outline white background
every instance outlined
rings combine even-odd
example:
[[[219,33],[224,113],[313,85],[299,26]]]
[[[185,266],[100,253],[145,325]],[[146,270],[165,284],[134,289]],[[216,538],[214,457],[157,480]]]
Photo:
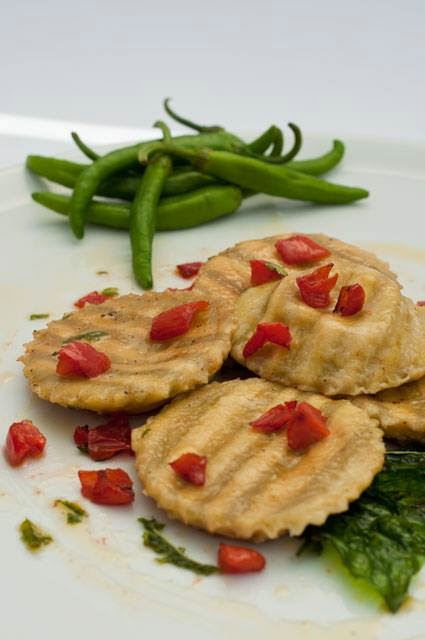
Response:
[[[421,0],[294,0],[218,0],[208,3],[197,0],[164,0],[157,2],[142,0],[18,0],[14,2],[2,0],[0,14],[0,165],[19,163],[28,152],[52,152],[69,147],[67,131],[78,123],[113,126],[113,129],[78,127],[93,144],[127,139],[138,133],[121,127],[139,128],[149,126],[161,115],[161,98],[172,95],[176,109],[208,123],[223,123],[232,129],[255,130],[293,120],[307,131],[321,131],[337,137],[348,133],[425,140],[425,2]]]

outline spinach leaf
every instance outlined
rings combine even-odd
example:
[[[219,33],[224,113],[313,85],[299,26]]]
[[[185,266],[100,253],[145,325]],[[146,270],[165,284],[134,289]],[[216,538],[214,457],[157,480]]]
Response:
[[[343,563],[354,577],[364,579],[381,595],[392,612],[397,611],[405,598],[411,580],[425,561],[425,452],[387,452],[385,465],[372,484],[350,508],[348,512],[330,516],[322,527],[309,527],[304,534],[304,542],[299,553],[307,549],[320,554],[328,544],[337,551]]]

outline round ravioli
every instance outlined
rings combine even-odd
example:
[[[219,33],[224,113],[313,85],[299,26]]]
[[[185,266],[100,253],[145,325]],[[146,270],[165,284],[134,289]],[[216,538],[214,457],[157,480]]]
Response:
[[[296,277],[313,272],[317,267],[304,268],[303,273],[291,274],[279,282],[250,288],[241,295],[235,304],[238,324],[233,338],[232,357],[262,377],[305,390],[315,391],[329,395],[354,395],[374,393],[386,388],[395,387],[425,375],[425,308],[415,306],[412,301],[401,295],[399,284],[390,277],[375,269],[342,258],[333,260],[332,274],[338,274],[338,279],[331,293],[329,305],[322,309],[310,307],[301,297]],[[288,327],[292,337],[291,347],[285,348],[268,342],[251,356],[244,358],[244,347],[259,323],[277,323],[281,323]],[[365,291],[365,303],[361,311],[352,316],[343,316],[333,312],[341,287],[359,283]]]
[[[217,294],[223,299],[227,298],[236,299],[240,294],[251,286],[251,275],[250,260],[261,260],[282,265],[289,273],[302,271],[305,266],[289,265],[284,264],[275,246],[278,240],[287,239],[298,234],[292,233],[241,242],[211,258],[202,266],[194,285],[195,290],[199,287]],[[318,261],[314,261],[314,266],[319,266],[343,257],[357,264],[363,264],[386,274],[396,280],[395,276],[390,270],[388,263],[381,260],[372,253],[337,239],[321,234],[302,234],[328,250],[331,255]]]
[[[180,291],[149,292],[141,296],[132,294],[110,299],[100,305],[90,305],[48,325],[46,329],[35,332],[33,341],[26,345],[26,352],[20,359],[25,364],[24,373],[30,383],[31,388],[40,398],[68,407],[91,410],[102,413],[121,411],[136,413],[151,409],[179,393],[207,383],[210,377],[218,370],[229,353],[231,336],[234,325],[233,309],[221,302],[217,302],[199,289],[196,293]],[[111,361],[111,369],[95,378],[61,377],[56,374],[57,354],[63,345],[75,341],[89,341],[97,350],[106,354]],[[163,341],[152,341],[149,336],[153,318],[163,312],[183,304],[199,300],[209,300],[209,309],[197,313],[188,331],[179,337]]]
[[[133,430],[132,445],[136,455],[136,468],[146,491],[169,516],[201,529],[235,538],[259,540],[275,538],[285,533],[299,536],[308,524],[322,525],[329,514],[341,512],[367,488],[375,475],[383,466],[384,448],[381,431],[366,413],[345,400],[333,400],[323,396],[308,394],[257,378],[210,384],[173,401],[143,427]],[[269,434],[255,431],[249,424],[275,405],[295,400],[308,402],[325,416],[330,435],[301,452],[289,450],[285,430]],[[194,453],[207,458],[205,482],[203,486],[194,486],[179,477],[169,465],[185,453]]]
[[[425,378],[420,379],[393,389],[384,390],[373,396],[360,396],[352,400],[356,405],[367,411],[369,415],[378,421],[386,437],[405,440],[425,440]]]

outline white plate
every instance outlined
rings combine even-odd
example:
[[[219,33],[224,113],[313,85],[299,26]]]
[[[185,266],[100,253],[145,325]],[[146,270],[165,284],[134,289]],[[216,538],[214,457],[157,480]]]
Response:
[[[218,539],[166,520],[149,499],[143,497],[129,458],[121,457],[109,462],[109,466],[122,466],[131,472],[138,489],[136,502],[129,508],[104,508],[87,503],[79,495],[77,469],[97,467],[78,452],[71,441],[74,425],[98,422],[91,415],[48,405],[30,394],[16,359],[22,352],[22,345],[44,321],[30,322],[27,318],[31,312],[49,312],[53,318],[72,308],[72,302],[86,292],[108,286],[118,286],[121,292],[138,291],[131,277],[128,234],[92,227],[82,243],[70,235],[64,220],[30,202],[30,191],[40,189],[40,182],[18,167],[0,173],[0,290],[1,302],[0,369],[0,414],[3,438],[10,423],[25,418],[32,419],[49,438],[45,457],[14,470],[0,459],[0,542],[2,601],[0,623],[2,637],[8,640],[101,637],[106,640],[132,636],[197,640],[214,638],[321,639],[338,638],[409,639],[422,636],[425,617],[425,571],[413,581],[409,603],[396,615],[391,615],[347,585],[328,559],[295,558],[296,542],[284,538],[260,546],[268,561],[267,571],[255,576],[197,578],[185,571],[156,563],[154,554],[142,545],[137,516],[151,514],[167,523],[166,535],[201,560],[214,563]],[[155,240],[155,287],[185,286],[172,272],[176,263],[205,258],[236,241],[291,231],[324,232],[376,251],[390,262],[413,299],[425,298],[424,206],[425,202],[425,146],[358,139],[348,141],[348,152],[342,167],[334,172],[335,181],[369,187],[372,197],[356,205],[332,207],[308,205],[258,197],[234,216],[191,230],[158,234]],[[17,525],[27,516],[52,533],[55,542],[37,555],[29,554],[19,540]],[[74,528],[64,524],[62,515],[50,505],[58,497],[81,501],[91,514],[87,522]],[[306,154],[320,153],[330,145],[324,138],[312,138],[306,148]],[[108,275],[96,275],[99,270],[108,270]]]

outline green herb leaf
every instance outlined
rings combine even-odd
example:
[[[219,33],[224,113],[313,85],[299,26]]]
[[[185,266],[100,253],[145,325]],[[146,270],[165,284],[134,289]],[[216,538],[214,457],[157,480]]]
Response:
[[[119,292],[118,288],[114,287],[107,287],[102,290],[101,293],[106,296],[111,297],[117,296],[119,293]]]
[[[46,313],[34,313],[30,315],[29,318],[31,321],[36,320],[42,319],[46,319],[50,317],[50,314]]]
[[[185,549],[181,547],[175,547],[164,538],[160,533],[164,528],[165,525],[152,518],[148,519],[142,517],[137,520],[144,526],[143,541],[144,545],[150,548],[158,554],[157,562],[173,564],[178,567],[191,571],[199,575],[209,575],[218,572],[218,567],[212,565],[202,564],[187,557],[185,553]]]
[[[394,452],[387,453],[384,469],[377,475],[373,483],[351,507],[347,512],[329,517],[323,527],[309,527],[304,534],[305,541],[299,552],[308,549],[320,554],[327,545],[335,549],[352,575],[365,580],[381,595],[392,612],[397,611],[405,598],[412,577],[418,572],[425,560],[425,452]]]
[[[88,342],[93,342],[99,340],[103,337],[107,336],[109,334],[103,331],[102,331],[92,331],[72,336],[63,340],[61,344],[67,344],[76,341],[84,340]]]
[[[141,435],[142,439],[143,438],[151,431],[151,428],[149,427],[143,431]]]
[[[53,504],[54,508],[55,507],[59,506],[63,508],[66,514],[67,523],[72,525],[82,522],[83,518],[88,517],[88,513],[77,503],[73,502],[63,499],[56,499]]]
[[[108,273],[108,271],[104,270],[99,270],[95,273],[98,275],[107,275]]]
[[[28,549],[32,551],[37,551],[43,546],[50,544],[54,540],[50,535],[43,531],[29,519],[25,519],[20,525],[19,528],[21,535],[21,539]]]
[[[271,270],[273,270],[283,277],[287,276],[287,272],[283,266],[277,263],[273,263],[268,261],[265,261],[265,265]]]

